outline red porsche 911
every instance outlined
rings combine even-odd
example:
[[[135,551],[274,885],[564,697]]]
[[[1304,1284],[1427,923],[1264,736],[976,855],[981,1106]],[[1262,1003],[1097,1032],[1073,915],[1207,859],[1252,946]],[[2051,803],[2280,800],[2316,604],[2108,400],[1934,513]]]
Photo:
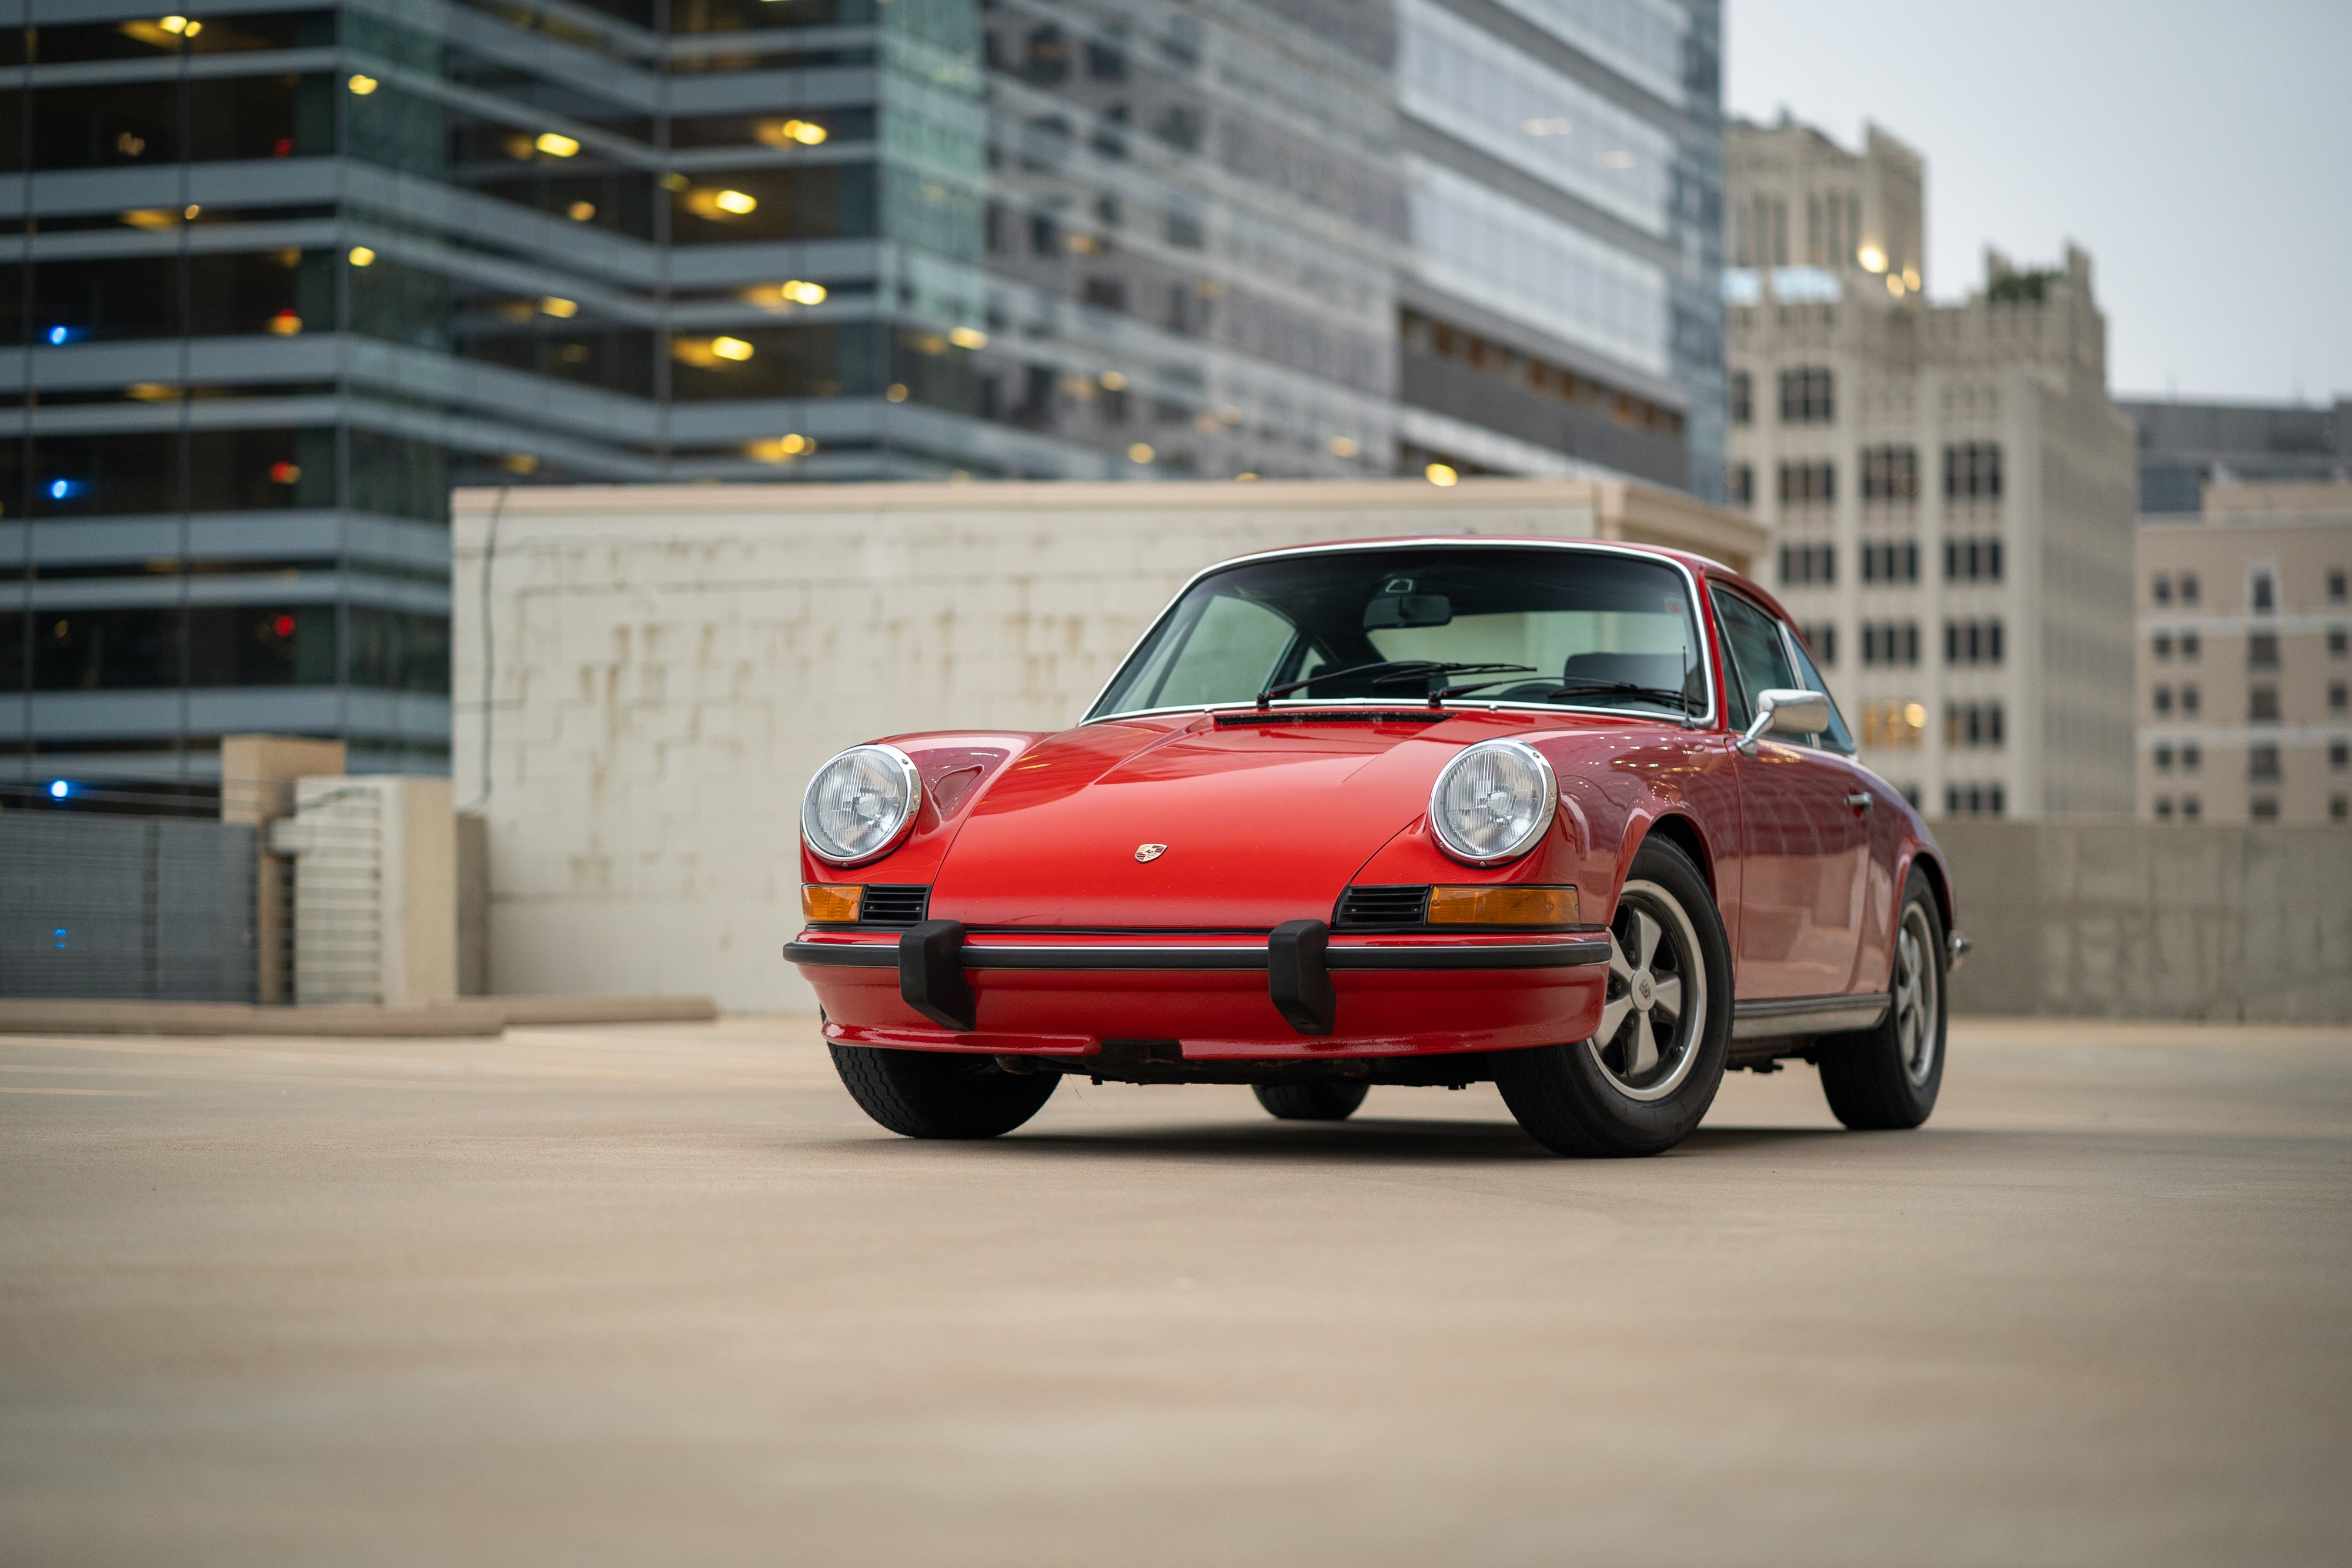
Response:
[[[1801,641],[1768,593],[1716,562],[1664,549],[1551,539],[1432,538],[1327,545],[1255,554],[1202,571],[1140,640],[1081,724],[1055,734],[954,731],[895,737],[848,748],[821,768],[803,801],[804,930],[784,950],[818,991],[834,1061],[856,1101],[883,1126],[911,1137],[993,1137],[1030,1119],[1066,1075],[1144,1083],[1247,1082],[1277,1118],[1344,1119],[1376,1084],[1455,1086],[1491,1078],[1527,1132],[1563,1155],[1637,1155],[1672,1149],[1699,1124],[1728,1068],[1813,1061],[1833,1112],[1850,1128],[1916,1127],[1933,1111],[1943,1069],[1947,973],[1958,952],[1949,880],[1934,840],[1902,796],[1854,759],[1853,743]]]

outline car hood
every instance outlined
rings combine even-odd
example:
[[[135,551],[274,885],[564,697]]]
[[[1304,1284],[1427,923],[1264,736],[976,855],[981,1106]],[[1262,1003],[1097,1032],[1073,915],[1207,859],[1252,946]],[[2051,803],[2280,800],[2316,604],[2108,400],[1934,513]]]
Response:
[[[994,777],[957,835],[931,890],[930,914],[973,925],[1105,927],[1270,927],[1290,918],[1328,919],[1356,869],[1423,814],[1438,768],[1463,746],[1496,731],[1468,715],[1432,723],[1414,717],[1390,722],[1257,722],[1245,714],[1097,723],[1050,737]],[[1142,862],[1138,850],[1157,843],[1165,852]]]

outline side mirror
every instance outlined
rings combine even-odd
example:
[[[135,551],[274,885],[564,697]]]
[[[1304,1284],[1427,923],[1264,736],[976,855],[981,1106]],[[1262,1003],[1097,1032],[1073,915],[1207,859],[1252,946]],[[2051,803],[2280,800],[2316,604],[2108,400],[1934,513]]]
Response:
[[[1757,698],[1755,718],[1736,743],[1743,754],[1753,755],[1759,737],[1765,733],[1790,735],[1809,735],[1822,733],[1829,728],[1831,710],[1828,696],[1805,689],[1778,688],[1762,691]]]

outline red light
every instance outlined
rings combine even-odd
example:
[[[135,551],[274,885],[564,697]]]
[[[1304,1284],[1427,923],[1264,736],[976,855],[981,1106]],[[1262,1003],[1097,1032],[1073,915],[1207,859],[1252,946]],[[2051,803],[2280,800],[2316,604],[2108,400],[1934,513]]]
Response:
[[[299,465],[282,460],[273,464],[268,471],[270,481],[283,485],[297,483],[300,476]]]
[[[274,142],[273,156],[281,158],[290,156],[294,150],[293,141],[289,138],[280,138]]]
[[[289,614],[280,614],[273,623],[273,629],[278,636],[283,638],[292,636],[296,626],[295,619]]]

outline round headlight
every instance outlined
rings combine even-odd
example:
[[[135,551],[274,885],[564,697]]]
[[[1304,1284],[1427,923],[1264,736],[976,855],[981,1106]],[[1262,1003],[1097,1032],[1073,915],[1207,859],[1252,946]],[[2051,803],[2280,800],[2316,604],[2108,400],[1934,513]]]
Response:
[[[801,827],[809,848],[822,859],[837,865],[852,865],[877,858],[895,846],[913,821],[921,799],[919,774],[910,758],[893,746],[872,744],[853,747],[834,758],[818,771],[804,795]]]
[[[1557,780],[1550,765],[1538,751],[1519,741],[1495,739],[1465,749],[1440,773],[1430,800],[1430,821],[1439,842],[1448,854],[1469,864],[1491,865],[1517,858],[1534,847],[1553,820],[1558,801]]]

